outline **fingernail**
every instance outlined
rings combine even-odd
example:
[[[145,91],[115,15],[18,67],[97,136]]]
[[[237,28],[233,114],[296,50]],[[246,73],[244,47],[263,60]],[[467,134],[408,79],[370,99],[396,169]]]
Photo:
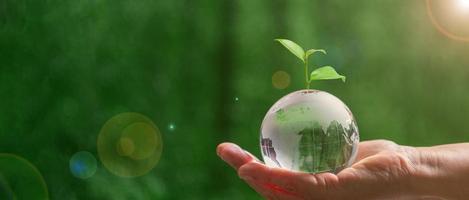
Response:
[[[224,152],[223,152],[224,155],[223,155],[219,154],[219,156],[221,156],[223,158],[225,154],[226,155],[227,154],[235,154],[244,153],[244,149],[243,151],[239,146],[233,145],[230,146],[225,148]]]
[[[226,146],[224,148],[220,148],[220,145],[217,148],[216,153],[219,157],[223,158],[226,154],[232,153],[236,153],[241,151],[242,150],[239,146],[235,145],[231,144],[233,145],[222,144],[220,144]],[[223,156],[221,150],[223,149]]]
[[[248,154],[244,153],[246,152],[238,146],[236,145],[233,145],[226,147],[220,154],[221,159],[225,161],[232,166],[236,168],[237,168],[251,158]]]

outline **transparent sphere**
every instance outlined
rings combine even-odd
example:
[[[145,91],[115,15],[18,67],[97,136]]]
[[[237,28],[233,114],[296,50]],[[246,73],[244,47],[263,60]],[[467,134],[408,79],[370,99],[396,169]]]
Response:
[[[284,168],[289,170],[306,172],[310,173],[327,172],[337,173],[342,169],[351,165],[355,159],[359,140],[359,134],[355,119],[347,106],[338,98],[326,92],[315,90],[303,90],[293,92],[283,97],[279,100],[270,108],[261,125],[260,143],[264,162],[267,166]]]

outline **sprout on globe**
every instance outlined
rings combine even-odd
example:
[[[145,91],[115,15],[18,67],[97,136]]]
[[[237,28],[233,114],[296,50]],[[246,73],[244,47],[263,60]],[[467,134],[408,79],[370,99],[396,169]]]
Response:
[[[311,82],[317,80],[323,80],[340,79],[345,82],[345,76],[340,75],[330,66],[326,66],[313,70],[309,75],[308,62],[309,57],[316,53],[326,54],[326,50],[318,49],[312,49],[305,51],[297,44],[287,39],[275,39],[303,62],[305,73],[305,85],[306,89],[293,92],[281,98],[271,107],[264,118],[261,127],[260,142],[263,159],[266,165],[273,167],[278,167],[296,171],[311,173],[330,172],[336,173],[352,164],[356,156],[359,139],[358,127],[351,111],[342,101],[333,95],[323,91],[310,89]]]

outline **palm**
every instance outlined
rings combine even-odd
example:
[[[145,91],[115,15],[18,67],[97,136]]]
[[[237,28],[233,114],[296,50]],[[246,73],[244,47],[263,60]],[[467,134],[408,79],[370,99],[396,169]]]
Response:
[[[379,140],[360,143],[357,158],[354,164],[350,167],[343,170],[336,175],[331,173],[311,174],[289,171],[284,169],[268,167],[259,162],[256,162],[251,155],[247,155],[240,151],[231,151],[236,147],[232,144],[223,144],[219,146],[218,151],[220,156],[238,170],[239,176],[245,180],[249,185],[264,197],[268,199],[279,199],[283,200],[296,199],[361,199],[381,197],[396,197],[396,193],[388,194],[383,191],[383,187],[387,191],[397,191],[390,188],[399,190],[402,184],[396,182],[412,171],[411,162],[407,152],[411,150],[388,141]]]

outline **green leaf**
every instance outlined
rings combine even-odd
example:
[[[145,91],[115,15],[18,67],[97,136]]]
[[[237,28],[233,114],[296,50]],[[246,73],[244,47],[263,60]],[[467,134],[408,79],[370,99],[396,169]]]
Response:
[[[311,49],[307,51],[306,51],[305,55],[305,59],[308,59],[310,55],[311,55],[317,52],[320,52],[324,54],[328,54],[327,53],[324,49]]]
[[[345,82],[346,77],[341,75],[337,73],[333,67],[329,66],[324,66],[313,71],[310,76],[310,80],[323,80],[338,79],[342,79],[343,82]]]
[[[279,42],[286,48],[303,62],[305,62],[305,53],[303,48],[294,42],[286,39],[276,39],[274,40]]]

